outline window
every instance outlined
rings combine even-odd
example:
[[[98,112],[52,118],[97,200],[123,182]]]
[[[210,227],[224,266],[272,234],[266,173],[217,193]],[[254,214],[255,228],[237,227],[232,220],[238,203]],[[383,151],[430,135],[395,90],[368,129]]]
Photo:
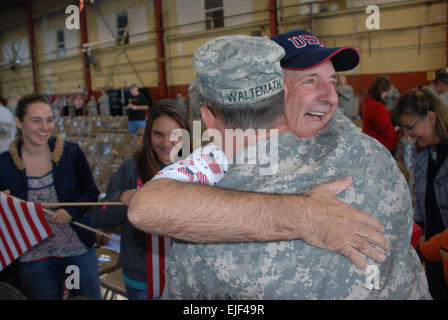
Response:
[[[65,46],[64,30],[62,29],[60,29],[56,31],[56,39],[58,56],[60,57],[64,57],[66,55]]]
[[[19,41],[15,41],[12,43],[13,55],[15,60],[15,64],[18,65],[22,64],[21,63],[21,60],[19,54],[20,45],[19,47]]]
[[[116,18],[117,16],[117,36],[118,36],[117,40],[118,44],[120,44],[126,28],[128,23],[128,17],[127,12],[120,12],[122,13],[117,13]],[[129,30],[125,38],[123,44],[128,44],[129,42]]]
[[[224,26],[224,19],[223,0],[205,0],[205,9],[206,23],[207,29],[211,29],[220,28]]]

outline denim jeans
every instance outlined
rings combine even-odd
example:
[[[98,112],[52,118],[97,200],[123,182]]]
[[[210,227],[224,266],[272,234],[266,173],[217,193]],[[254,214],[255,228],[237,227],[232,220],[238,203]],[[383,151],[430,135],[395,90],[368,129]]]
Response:
[[[141,290],[142,289],[137,289],[125,283],[126,293],[127,298],[130,300],[147,300],[147,289]]]
[[[146,124],[146,121],[144,120],[130,120],[132,121],[128,121],[128,133],[135,134],[136,134],[137,130],[142,127],[145,128]]]
[[[96,252],[93,247],[88,252],[78,256],[59,258],[52,257],[42,261],[20,262],[19,268],[21,278],[24,283],[26,291],[29,297],[34,300],[61,300],[63,287],[67,278],[70,287],[78,282],[72,281],[77,272],[72,269],[67,269],[68,266],[76,266],[79,270],[79,288],[68,289],[71,296],[83,296],[92,299],[101,300],[100,284]]]

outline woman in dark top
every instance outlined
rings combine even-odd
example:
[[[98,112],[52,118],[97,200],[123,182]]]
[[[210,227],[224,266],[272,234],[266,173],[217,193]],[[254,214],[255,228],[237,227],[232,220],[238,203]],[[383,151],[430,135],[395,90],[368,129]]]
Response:
[[[164,286],[164,262],[168,255],[168,251],[171,246],[171,238],[147,234],[131,225],[127,217],[127,206],[109,206],[95,209],[94,218],[96,226],[103,228],[109,228],[121,225],[120,262],[128,299],[133,300],[151,299],[160,297]],[[121,201],[128,205],[131,197],[141,185],[148,181],[161,169],[177,159],[171,159],[171,151],[179,141],[171,141],[170,136],[175,129],[181,129],[188,130],[186,111],[179,107],[174,100],[161,100],[153,106],[147,120],[143,140],[143,148],[132,158],[124,161],[112,177],[107,188],[106,201]]]
[[[400,98],[397,105],[392,114],[393,122],[400,125],[405,133],[409,134],[416,141],[417,149],[414,166],[415,182],[414,190],[415,222],[423,228],[426,240],[448,228],[448,108],[436,94],[429,88],[418,87],[407,92]],[[434,299],[448,299],[448,288],[444,280],[442,262],[434,262],[426,261],[426,271],[430,292]]]
[[[21,136],[10,144],[9,151],[0,154],[0,190],[7,190],[12,195],[25,200],[42,203],[73,202],[97,202],[99,192],[95,185],[87,160],[78,145],[64,140],[62,136],[52,137],[55,125],[55,118],[51,107],[43,96],[36,94],[30,94],[20,98],[16,111],[16,123]],[[66,272],[68,266],[76,266],[79,271],[79,283],[69,290],[73,295],[83,296],[93,299],[101,299],[98,267],[96,253],[94,248],[95,234],[70,223],[74,220],[86,225],[94,226],[86,206],[53,208],[54,214],[45,216],[54,233],[22,254],[19,259],[20,276],[25,286],[25,290],[31,299],[62,299],[62,291],[65,277],[70,276]]]

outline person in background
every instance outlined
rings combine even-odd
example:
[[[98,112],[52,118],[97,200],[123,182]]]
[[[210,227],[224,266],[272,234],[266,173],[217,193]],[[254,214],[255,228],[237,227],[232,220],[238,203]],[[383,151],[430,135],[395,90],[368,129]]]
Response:
[[[102,90],[101,93],[102,93],[98,100],[99,105],[100,103],[100,108],[101,116],[104,117],[108,117],[110,114],[110,112],[109,97],[105,90]]]
[[[0,154],[8,150],[10,143],[14,140],[16,133],[16,127],[14,119],[14,115],[4,106],[0,102]]]
[[[397,132],[391,122],[391,116],[390,112],[385,105],[385,100],[389,93],[391,86],[391,82],[387,76],[379,76],[373,80],[369,88],[363,109],[363,120],[362,131],[380,142],[393,154],[395,148],[399,139]]]
[[[435,78],[433,82],[433,87],[438,95],[439,95],[444,104],[448,107],[448,73],[444,72],[445,71],[441,71],[437,73]]]
[[[60,107],[62,111],[62,114],[65,118],[65,116],[69,116],[69,105],[68,96],[65,95],[61,97],[60,102]]]
[[[97,202],[99,193],[84,154],[78,145],[64,140],[63,136],[52,137],[55,126],[55,118],[50,105],[42,95],[30,94],[19,99],[15,118],[17,127],[20,131],[20,136],[10,144],[9,152],[5,152],[0,155],[0,189],[18,198],[29,201],[44,203],[71,202]],[[72,296],[84,296],[94,299],[101,299],[97,258],[94,246],[96,235],[69,222],[77,221],[92,228],[93,224],[87,206],[65,207],[52,207],[53,214],[44,216],[54,233],[21,255],[19,264],[20,276],[24,284],[26,291],[31,299],[62,299],[62,292],[67,266],[76,265],[79,269],[79,289],[70,289]]]
[[[400,93],[398,89],[391,83],[391,87],[387,96],[385,99],[386,107],[389,111],[392,111],[395,107],[397,103],[397,99],[400,97]]]
[[[7,99],[7,103],[6,108],[10,110],[11,113],[15,114],[15,113],[17,106],[17,102],[20,97],[16,96],[12,96]]]
[[[397,107],[393,111],[392,117],[395,124],[399,124],[405,133],[415,139],[417,150],[413,166],[415,183],[413,190],[415,211],[414,218],[415,222],[424,229],[424,239],[428,240],[432,237],[445,231],[448,227],[448,110],[439,96],[430,89],[423,87],[419,87],[407,91],[398,101]],[[434,299],[448,299],[448,287],[444,281],[442,262],[426,261],[426,273],[430,292]]]
[[[84,99],[82,95],[83,94],[77,94],[74,101],[75,107],[75,116],[81,116],[83,115]]]
[[[59,96],[55,95],[52,103],[52,107],[53,113],[55,117],[55,121],[58,121],[60,117],[61,113],[60,105],[60,101]]]
[[[128,119],[128,133],[135,134],[140,127],[145,127],[145,121],[146,113],[150,108],[150,103],[146,96],[140,93],[137,84],[132,84],[129,88],[130,92],[130,96],[128,98],[128,104],[122,108],[127,111]]]
[[[164,276],[163,264],[159,265],[159,261],[168,257],[168,251],[171,246],[171,238],[147,234],[137,229],[131,225],[127,217],[127,207],[132,196],[140,186],[148,181],[162,168],[171,163],[171,152],[177,141],[170,141],[170,135],[176,129],[188,130],[186,110],[178,106],[175,100],[161,100],[152,107],[148,117],[143,139],[143,148],[131,159],[126,160],[112,177],[107,189],[105,201],[123,201],[127,206],[110,206],[95,209],[94,214],[95,226],[103,228],[110,228],[116,226],[121,226],[120,263],[126,288],[126,296],[131,300],[141,300],[158,298],[163,290]],[[159,248],[158,243],[166,252],[152,250],[152,248]]]
[[[75,100],[75,96],[71,95],[68,95],[68,105],[69,115],[70,117],[74,117],[76,114]]]
[[[353,120],[357,118],[357,113],[354,109],[354,92],[353,87],[347,84],[346,77],[343,75],[338,75],[338,83],[336,89],[338,96],[338,106],[344,113],[348,118]]]
[[[94,95],[92,94],[91,93],[90,99],[87,104],[87,113],[89,117],[96,117],[98,114],[98,104],[96,100]]]

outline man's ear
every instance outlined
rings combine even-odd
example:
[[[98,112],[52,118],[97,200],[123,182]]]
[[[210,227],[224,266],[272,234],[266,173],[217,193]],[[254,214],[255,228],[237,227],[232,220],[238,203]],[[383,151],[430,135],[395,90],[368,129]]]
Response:
[[[204,105],[202,105],[200,109],[201,117],[207,129],[215,129],[216,127],[216,119],[211,112],[209,108]]]

